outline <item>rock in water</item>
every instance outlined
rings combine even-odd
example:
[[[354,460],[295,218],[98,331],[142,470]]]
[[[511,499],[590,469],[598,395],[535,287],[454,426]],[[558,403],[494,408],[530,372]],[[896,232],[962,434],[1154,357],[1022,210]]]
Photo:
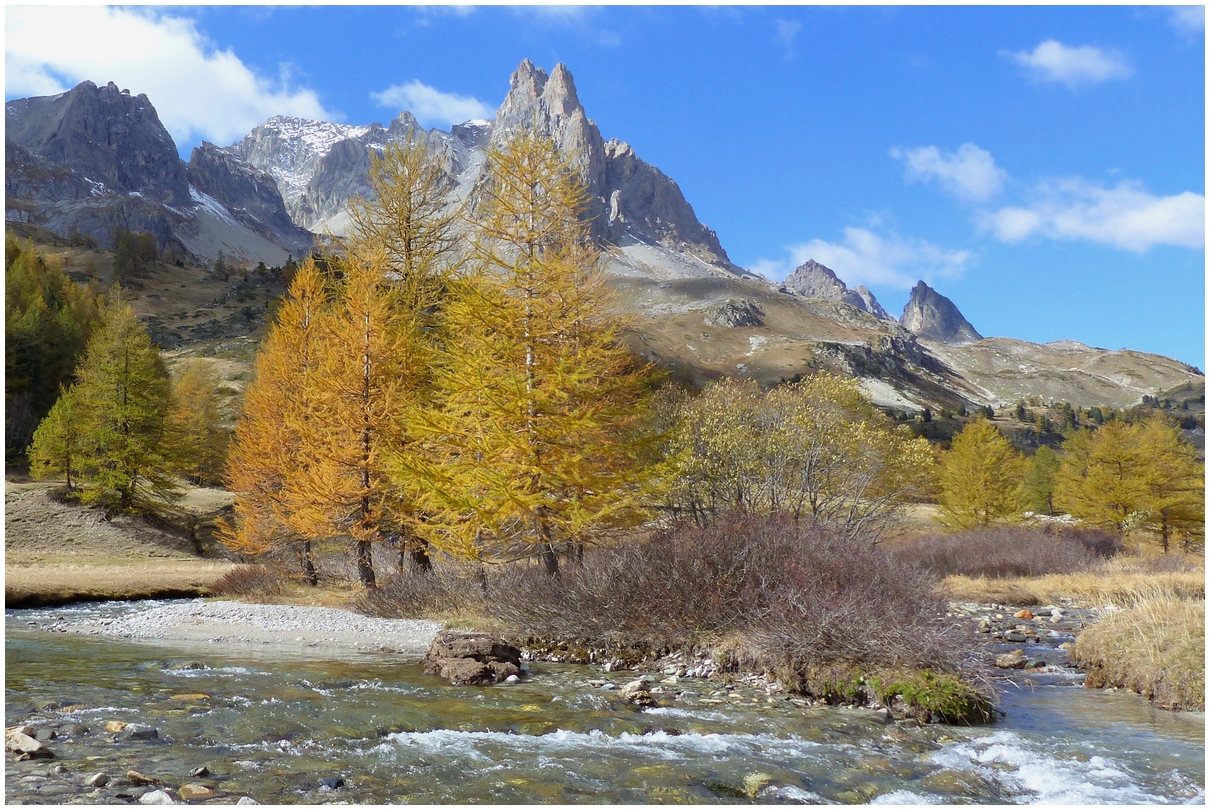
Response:
[[[623,686],[619,694],[624,700],[642,707],[652,707],[659,706],[657,702],[651,695],[648,689],[648,682],[642,679],[639,679],[628,683]]]
[[[1016,650],[1010,653],[997,656],[995,660],[995,666],[999,668],[1010,669],[1022,669],[1026,668],[1028,661],[1022,650]]]
[[[145,775],[135,770],[128,770],[126,776],[134,786],[153,785],[159,786],[164,783],[158,778]]]
[[[109,778],[107,774],[103,772],[98,772],[91,775],[85,780],[85,784],[89,787],[98,788],[103,787],[108,784]]]
[[[152,805],[177,804],[165,790],[155,790],[144,794],[138,799],[140,804]]]
[[[774,777],[767,773],[761,772],[756,772],[748,774],[744,778],[744,793],[751,799],[755,799],[758,794],[765,788],[773,784],[775,781]]]
[[[119,739],[126,740],[145,740],[158,738],[158,730],[154,727],[143,724],[133,723],[124,727],[119,733]]]
[[[24,760],[42,758],[54,758],[54,753],[35,738],[20,732],[14,732],[6,737],[5,746],[6,751],[16,753],[18,760]]]
[[[485,634],[468,633],[456,631],[443,631],[434,640],[423,661],[425,673],[442,677],[454,685],[473,684],[491,684],[504,680],[512,675],[521,676],[520,651],[515,647],[503,643]]]
[[[251,797],[247,796],[242,796],[236,803],[236,805],[259,805],[260,803],[256,800]]]
[[[195,800],[208,799],[214,797],[217,793],[212,789],[204,784],[196,783],[189,783],[181,786],[178,791],[180,796],[184,800]]]
[[[320,786],[330,789],[337,789],[341,788],[346,784],[342,777],[324,777],[319,780]]]

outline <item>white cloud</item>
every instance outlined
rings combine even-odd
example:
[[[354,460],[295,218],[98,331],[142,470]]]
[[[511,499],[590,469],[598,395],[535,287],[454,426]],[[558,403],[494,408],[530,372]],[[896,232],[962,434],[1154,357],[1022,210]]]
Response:
[[[66,9],[55,5],[6,8],[6,97],[59,93],[87,79],[102,85],[111,81],[135,94],[146,93],[178,146],[204,139],[224,145],[235,141],[267,118],[279,113],[334,121],[341,116],[325,108],[313,90],[292,86],[286,70],[276,81],[259,75],[240,60],[231,50],[219,50],[188,18],[151,10],[82,6]]]
[[[413,80],[405,84],[395,85],[381,92],[371,93],[371,97],[381,106],[390,108],[394,111],[406,110],[414,114],[422,124],[457,124],[473,119],[491,119],[495,113],[488,105],[474,97],[442,92],[417,80]]]
[[[1085,84],[1094,84],[1113,79],[1127,78],[1134,71],[1121,55],[1108,52],[1092,46],[1067,46],[1053,39],[1042,42],[1033,51],[1007,52],[1008,56],[1027,69],[1039,80],[1064,83],[1073,88]]]
[[[1201,5],[1193,6],[1170,6],[1169,24],[1180,33],[1192,36],[1205,33],[1205,6]]]
[[[1168,196],[1158,196],[1148,193],[1139,182],[1127,181],[1112,187],[1099,186],[1077,177],[1041,184],[1035,192],[1033,200],[1022,206],[1006,207],[981,215],[980,226],[1005,242],[1015,242],[1037,235],[1058,239],[1083,239],[1131,251],[1142,252],[1156,245],[1167,245],[1201,249],[1205,247],[1205,197],[1190,191]]]
[[[935,180],[949,192],[963,199],[982,201],[990,199],[1001,192],[1007,175],[1001,168],[997,167],[990,153],[969,142],[960,146],[956,152],[943,152],[935,146],[927,146],[910,149],[892,148],[889,153],[891,157],[903,162],[909,179]]]
[[[832,269],[850,287],[861,285],[880,285],[906,289],[914,285],[917,280],[961,275],[972,258],[971,252],[960,250],[946,250],[923,240],[905,238],[893,233],[883,236],[865,228],[847,227],[844,231],[844,241],[839,244],[817,239],[786,247],[787,258],[780,260],[760,260],[748,268],[769,278],[782,280],[801,264],[812,259]]]
[[[774,43],[780,46],[784,51],[787,59],[793,56],[793,48],[795,40],[802,27],[802,22],[795,20],[788,20],[779,18],[775,20],[776,26],[776,33],[774,37]]]

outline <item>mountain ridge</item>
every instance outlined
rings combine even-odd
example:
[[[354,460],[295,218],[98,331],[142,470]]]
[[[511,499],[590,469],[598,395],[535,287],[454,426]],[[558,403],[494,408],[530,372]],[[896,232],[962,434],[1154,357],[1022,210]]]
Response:
[[[1200,381],[1201,372],[1169,358],[1137,352],[1113,353],[1064,343],[1041,345],[1005,338],[983,338],[947,298],[920,281],[899,320],[890,316],[866,287],[851,289],[830,268],[810,259],[778,285],[731,263],[716,233],[700,222],[674,180],[641,159],[625,141],[604,138],[581,104],[572,75],[561,62],[549,74],[526,59],[510,77],[508,94],[493,119],[425,130],[407,110],[387,124],[350,125],[274,115],[229,148],[203,142],[184,164],[147,98],[86,82],[59,96],[13,101],[5,106],[15,137],[6,137],[6,219],[47,228],[63,237],[80,230],[106,246],[115,227],[152,231],[163,248],[177,242],[202,262],[223,251],[229,259],[276,265],[309,249],[314,231],[339,235],[349,226],[345,206],[350,197],[370,193],[367,177],[372,155],[409,133],[422,137],[455,182],[451,203],[471,202],[482,177],[486,149],[520,126],[536,126],[570,156],[592,194],[593,231],[603,250],[602,263],[619,309],[634,316],[628,340],[634,350],[694,384],[727,375],[751,377],[769,385],[821,367],[855,376],[876,404],[917,413],[928,407],[1014,403],[1030,390],[1080,405],[1128,405],[1145,395]],[[56,123],[75,120],[65,98],[116,111],[107,121],[130,145],[96,157],[82,145],[74,151],[51,141],[87,137],[88,127]],[[171,148],[180,175],[163,156],[147,175],[146,190],[117,164],[164,151]],[[180,205],[181,179],[189,199]]]

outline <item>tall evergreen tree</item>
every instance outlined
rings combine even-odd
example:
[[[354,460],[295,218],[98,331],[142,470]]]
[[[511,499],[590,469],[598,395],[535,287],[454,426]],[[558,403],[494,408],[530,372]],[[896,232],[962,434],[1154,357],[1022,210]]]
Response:
[[[448,335],[437,371],[438,408],[415,420],[424,436],[427,455],[402,459],[403,477],[422,489],[421,500],[429,517],[423,527],[429,539],[452,553],[471,558],[498,558],[538,552],[549,572],[557,573],[559,545],[581,543],[594,525],[617,516],[628,503],[627,488],[634,480],[633,454],[624,446],[624,427],[637,416],[644,376],[620,341],[620,323],[608,314],[597,253],[582,215],[588,200],[583,182],[547,137],[521,130],[500,149],[489,150],[487,180],[479,198],[475,255],[470,272],[456,284],[445,309]]]
[[[222,423],[218,392],[220,381],[211,364],[199,358],[189,358],[180,363],[173,378],[173,405],[170,417],[170,423],[176,468],[181,475],[199,484],[213,484],[221,482],[229,433]]]
[[[227,458],[226,485],[235,495],[233,523],[222,525],[222,541],[238,553],[257,555],[288,545],[297,546],[304,575],[312,585],[318,582],[312,551],[313,528],[319,520],[314,513],[296,508],[307,500],[300,494],[307,471],[317,463],[313,444],[317,394],[316,389],[322,326],[330,297],[315,262],[309,259],[299,267],[255,362],[255,376],[245,390],[243,409]]]
[[[1014,519],[1022,510],[1021,486],[1023,465],[1020,455],[996,427],[984,419],[974,419],[952,440],[951,450],[942,456],[939,477],[939,500],[943,510],[943,519],[950,524],[963,528]]]
[[[172,478],[171,449],[168,444],[167,419],[171,401],[171,389],[164,361],[128,302],[122,298],[120,289],[102,311],[101,322],[89,341],[79,368],[77,383],[70,389],[76,411],[82,415],[83,443],[78,476],[84,485],[81,497],[86,502],[100,502],[122,509],[138,508],[152,499],[174,499],[179,493]],[[33,452],[37,458],[47,458],[50,448],[40,445]]]

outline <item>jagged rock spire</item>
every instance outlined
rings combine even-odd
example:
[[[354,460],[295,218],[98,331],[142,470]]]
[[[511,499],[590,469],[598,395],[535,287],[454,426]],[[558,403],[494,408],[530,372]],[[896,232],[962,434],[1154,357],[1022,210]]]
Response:
[[[861,286],[851,291],[842,280],[829,268],[813,259],[809,259],[801,265],[786,279],[783,286],[791,291],[808,298],[821,298],[843,302],[883,320],[893,320],[866,287]]]
[[[964,317],[952,301],[936,291],[921,280],[913,289],[900,321],[905,328],[922,338],[948,344],[960,345],[978,341],[983,338]]]

